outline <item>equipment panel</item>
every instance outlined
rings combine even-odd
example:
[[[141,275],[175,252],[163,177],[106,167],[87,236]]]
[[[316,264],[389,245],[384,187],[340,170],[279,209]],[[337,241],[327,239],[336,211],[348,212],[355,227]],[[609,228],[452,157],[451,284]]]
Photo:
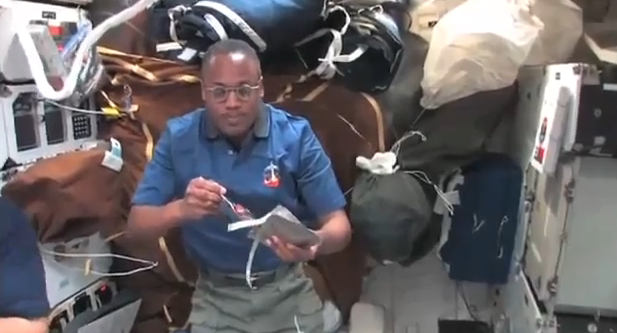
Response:
[[[562,135],[557,150],[559,155],[553,175],[530,169],[526,178],[529,222],[527,234],[524,270],[529,279],[530,285],[548,311],[590,314],[617,315],[617,283],[613,277],[615,272],[614,258],[617,248],[614,238],[617,228],[614,222],[614,199],[617,195],[617,174],[616,143],[614,126],[617,115],[617,93],[614,70],[611,66],[598,67],[585,64],[560,64],[523,69],[519,80],[521,96],[515,126],[517,140],[513,148],[521,162],[530,161],[538,143],[536,133],[541,126],[540,107],[544,93],[549,85],[558,85],[566,89],[569,95]]]
[[[65,107],[58,103],[41,100],[34,85],[9,87],[10,93],[8,97],[0,99],[0,108],[4,121],[4,139],[7,144],[8,157],[16,164],[29,164],[41,158],[54,156],[60,153],[77,150],[84,142],[94,140],[97,132],[95,115],[90,113],[75,111],[70,107]],[[82,107],[87,110],[88,104]]]
[[[25,85],[8,87],[8,97],[0,98],[0,188],[16,173],[38,160],[81,149],[83,144],[95,140],[97,135],[97,119],[96,115],[80,109],[90,109],[91,102],[87,102],[78,109],[66,107],[59,103],[40,100],[35,85]]]

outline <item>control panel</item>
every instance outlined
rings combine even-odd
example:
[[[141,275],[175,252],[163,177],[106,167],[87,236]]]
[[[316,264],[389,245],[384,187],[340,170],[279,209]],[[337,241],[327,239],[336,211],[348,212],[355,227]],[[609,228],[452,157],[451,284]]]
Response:
[[[55,306],[50,317],[50,322],[49,333],[63,333],[69,322],[73,321],[79,315],[89,310],[95,311],[110,303],[118,291],[114,283],[106,279],[102,279],[93,283],[63,302]]]
[[[40,159],[48,158],[67,152],[77,150],[85,143],[94,140],[97,134],[97,121],[96,112],[88,111],[94,109],[94,102],[87,101],[78,106],[76,102],[55,102],[42,99],[34,83],[22,48],[13,44],[18,43],[17,37],[5,31],[0,31],[0,188],[14,175]],[[86,12],[81,9],[28,1],[12,0],[10,14],[31,23],[30,32],[44,65],[46,74],[53,86],[56,75],[61,77],[64,67],[60,55],[64,49],[68,50],[71,38],[87,23]],[[50,64],[59,68],[50,68]]]
[[[87,237],[76,238],[66,242],[58,243],[46,243],[41,245],[40,249],[46,276],[46,283],[48,299],[52,307],[56,306],[77,293],[85,287],[94,283],[100,278],[101,274],[105,274],[109,273],[112,261],[111,257],[101,255],[110,255],[110,248],[101,235],[97,233]],[[95,254],[90,257],[89,254]]]
[[[34,85],[18,85],[6,87],[8,92],[7,97],[0,98],[0,186],[6,182],[19,170],[14,167],[26,166],[44,158],[52,157],[62,153],[78,150],[84,143],[94,140],[97,134],[97,115],[84,110],[92,109],[93,103],[88,101],[78,108],[63,105],[55,102],[45,101],[40,98]]]

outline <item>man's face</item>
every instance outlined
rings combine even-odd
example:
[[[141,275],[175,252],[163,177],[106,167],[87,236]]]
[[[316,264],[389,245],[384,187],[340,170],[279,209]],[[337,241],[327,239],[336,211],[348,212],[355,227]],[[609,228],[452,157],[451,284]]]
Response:
[[[231,137],[240,137],[246,135],[250,130],[258,115],[260,103],[263,95],[263,90],[259,65],[255,60],[240,53],[232,53],[228,54],[216,54],[211,58],[208,68],[208,72],[204,74],[204,79],[202,89],[202,96],[210,116],[222,134]]]

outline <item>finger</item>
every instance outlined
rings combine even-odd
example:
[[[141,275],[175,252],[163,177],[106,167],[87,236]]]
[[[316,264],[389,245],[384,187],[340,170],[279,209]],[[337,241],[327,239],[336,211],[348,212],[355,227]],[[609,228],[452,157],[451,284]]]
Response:
[[[189,184],[189,187],[193,187],[191,188],[206,190],[217,193],[221,195],[225,194],[226,193],[226,189],[217,183],[211,180],[206,179],[202,177],[199,177],[192,179]]]
[[[274,246],[279,247],[284,247],[284,242],[283,242],[276,236],[271,236],[270,239],[271,242]]]
[[[287,251],[283,248],[275,248],[273,249],[276,255],[282,260],[286,262],[294,262],[295,260],[295,258]]]
[[[293,244],[289,243],[283,241],[279,238],[274,237],[277,243],[277,247],[280,248],[279,252],[284,253],[286,258],[290,258],[289,260],[294,262],[299,261],[305,261],[312,260],[312,254],[310,248],[302,248]]]
[[[210,212],[218,211],[220,208],[220,204],[222,200],[221,196],[208,191],[197,189],[192,189],[186,196],[187,202],[196,207],[204,209]]]
[[[189,184],[189,186],[196,188],[204,189],[207,185],[208,181],[204,178],[202,177],[199,177],[192,179]]]
[[[206,180],[202,178],[200,179],[203,179],[198,182],[199,186],[205,190],[207,190],[220,195],[224,195],[226,193],[226,189],[222,186],[214,181],[210,180]]]
[[[312,259],[312,254],[310,248],[301,248],[292,244],[286,244],[287,251],[297,260],[295,261],[307,261]]]
[[[222,200],[222,196],[220,194],[207,190],[199,188],[197,189],[193,189],[191,193],[191,195],[206,203],[209,203],[218,206]]]
[[[270,246],[274,251],[282,260],[290,262],[294,261],[295,259],[293,254],[278,237],[274,236],[267,240],[270,244]]]
[[[194,209],[198,209],[206,211],[208,211],[212,209],[212,203],[208,201],[200,199],[199,197],[191,195],[190,195],[186,197],[186,202]]]
[[[187,211],[192,217],[196,218],[205,216],[211,213],[211,209],[209,209],[208,205],[194,198],[185,198],[184,200]]]

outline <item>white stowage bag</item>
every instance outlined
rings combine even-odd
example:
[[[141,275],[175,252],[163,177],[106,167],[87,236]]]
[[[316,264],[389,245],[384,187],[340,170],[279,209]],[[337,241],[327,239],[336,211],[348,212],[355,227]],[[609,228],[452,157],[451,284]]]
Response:
[[[512,84],[516,79],[519,69],[524,63],[543,26],[542,22],[530,12],[528,6],[518,4],[513,0],[468,0],[443,16],[435,26],[424,66],[424,77],[421,83],[423,94],[421,103],[424,108],[433,109],[447,103],[473,94],[477,92],[499,89]]]
[[[544,28],[540,33],[529,54],[524,64],[527,65],[544,65],[567,62],[570,58],[583,32],[583,14],[581,8],[570,0],[537,0],[531,7],[531,12],[543,22]]]

